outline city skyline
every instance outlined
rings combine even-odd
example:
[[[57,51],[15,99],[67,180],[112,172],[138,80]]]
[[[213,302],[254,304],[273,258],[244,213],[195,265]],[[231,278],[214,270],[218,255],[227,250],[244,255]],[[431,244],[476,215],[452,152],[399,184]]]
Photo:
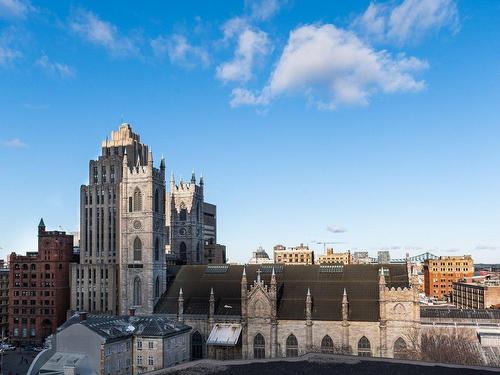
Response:
[[[500,9],[492,2],[478,9],[464,2],[436,1],[439,9],[424,9],[428,24],[411,18],[406,25],[388,22],[392,15],[416,4],[412,0],[390,2],[357,1],[350,4],[333,4],[269,1],[266,8],[253,1],[209,5],[201,3],[196,7],[147,5],[139,12],[96,2],[53,5],[48,2],[0,1],[0,85],[5,89],[0,106],[0,154],[5,182],[0,188],[4,215],[0,219],[0,256],[36,250],[36,225],[42,216],[49,228],[78,231],[80,185],[88,183],[88,161],[100,153],[100,144],[122,122],[128,122],[152,149],[155,166],[165,155],[167,180],[170,174],[189,180],[193,168],[206,179],[206,198],[218,206],[218,239],[227,246],[229,262],[246,262],[260,244],[271,254],[273,245],[295,246],[304,242],[321,254],[324,246],[312,242],[340,242],[332,246],[339,250],[390,250],[393,258],[430,251],[438,255],[472,255],[475,262],[500,262],[500,209],[497,140],[500,135],[495,104],[498,100],[498,27],[488,15]],[[330,52],[321,57],[331,65],[303,62],[304,55],[320,46]],[[333,63],[343,57],[344,71]],[[101,32],[89,34],[89,24]],[[321,87],[325,81],[334,89]]]

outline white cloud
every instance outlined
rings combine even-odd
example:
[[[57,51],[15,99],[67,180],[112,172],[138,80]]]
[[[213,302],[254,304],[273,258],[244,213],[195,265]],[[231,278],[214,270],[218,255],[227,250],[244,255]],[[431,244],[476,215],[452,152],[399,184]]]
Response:
[[[21,53],[6,46],[4,46],[0,45],[0,66],[4,66],[9,64],[10,63],[15,59],[21,56]]]
[[[337,225],[328,225],[326,229],[328,231],[332,233],[345,233],[346,231],[346,229],[341,226]]]
[[[139,51],[134,40],[130,38],[120,35],[116,26],[108,22],[102,20],[93,13],[82,9],[80,9],[74,13],[70,19],[69,25],[71,30],[87,41],[94,44],[105,48],[114,56],[119,56],[136,55]]]
[[[203,47],[191,45],[188,41],[185,36],[176,34],[169,38],[160,36],[150,41],[150,43],[155,55],[160,57],[168,55],[171,62],[177,64],[188,67],[199,65],[206,66],[210,64],[209,54]]]
[[[15,139],[8,140],[1,142],[1,144],[3,147],[14,148],[27,148],[28,146],[27,144],[23,142],[18,138],[13,138]]]
[[[279,0],[246,0],[245,5],[250,11],[250,17],[262,21],[267,20],[276,14],[279,10],[281,5]]]
[[[459,23],[458,10],[454,0],[405,0],[397,6],[388,3],[380,4],[372,2],[363,14],[355,19],[352,26],[357,29],[363,34],[376,40],[401,43],[418,39],[432,30],[437,30],[446,26],[454,32],[459,29]]]
[[[50,60],[47,55],[43,54],[36,62],[35,64],[48,73],[54,75],[56,75],[62,78],[67,78],[74,77],[75,73],[73,69],[68,65],[53,61]]]
[[[271,43],[266,33],[259,30],[254,30],[247,28],[238,35],[237,47],[235,51],[233,60],[223,63],[217,67],[216,76],[224,82],[234,81],[247,82],[252,76],[252,69],[257,58],[267,55],[272,49]]]
[[[28,0],[0,0],[0,18],[24,18],[27,14],[35,9]]]
[[[372,95],[378,92],[388,93],[420,91],[425,87],[425,83],[414,78],[411,73],[427,68],[427,63],[414,57],[407,57],[402,54],[395,57],[385,50],[377,51],[363,42],[352,32],[328,24],[324,25],[306,25],[293,30],[266,87],[258,94],[254,94],[254,104],[267,103],[272,99],[283,94],[305,93],[310,97],[327,95],[328,101],[318,101],[318,107],[322,109],[334,108],[339,104],[366,105]],[[251,102],[251,96],[246,93],[247,101]],[[238,104],[233,92],[234,105]]]

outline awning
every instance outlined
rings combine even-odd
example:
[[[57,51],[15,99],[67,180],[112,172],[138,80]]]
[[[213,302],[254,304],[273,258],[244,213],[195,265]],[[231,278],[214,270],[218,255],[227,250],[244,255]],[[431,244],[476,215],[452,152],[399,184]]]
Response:
[[[241,334],[242,329],[241,324],[232,324],[223,323],[219,324],[215,324],[211,332],[207,341],[207,345],[224,346],[235,346],[237,343]]]

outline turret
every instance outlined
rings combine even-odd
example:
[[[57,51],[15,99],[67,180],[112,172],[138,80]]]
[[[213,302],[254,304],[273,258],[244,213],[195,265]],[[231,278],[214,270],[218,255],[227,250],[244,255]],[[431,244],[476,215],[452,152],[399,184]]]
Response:
[[[209,321],[210,325],[212,325],[214,321],[215,303],[214,293],[213,288],[211,288],[209,300]]]
[[[175,177],[173,172],[172,172],[170,177],[170,181],[171,191],[173,190],[173,187],[175,187]]]
[[[160,171],[164,173],[165,171],[165,160],[163,155],[162,153],[160,164]]]
[[[46,228],[44,223],[43,218],[41,218],[38,226],[38,233],[40,234],[45,232],[45,228]]]
[[[242,318],[246,317],[246,312],[247,292],[247,282],[246,271],[245,266],[243,269],[241,281],[241,310]]]
[[[385,278],[385,274],[384,276],[385,271],[384,267],[381,267],[379,270],[379,291],[381,292],[385,291],[386,283]]]
[[[178,318],[179,322],[183,322],[184,318],[183,317],[184,308],[183,304],[184,304],[183,292],[181,287],[179,291],[178,302]]]
[[[344,288],[343,292],[342,303],[342,319],[343,321],[347,321],[348,319],[348,301],[346,289]]]
[[[202,174],[201,173],[199,184],[200,186],[204,186],[204,179]]]
[[[192,184],[196,184],[195,170],[193,168],[192,172],[191,181]]]
[[[149,150],[148,155],[148,167],[152,168],[153,166],[153,155],[151,150]]]
[[[312,317],[312,302],[310,290],[308,287],[306,298],[306,321],[309,322],[311,321]]]

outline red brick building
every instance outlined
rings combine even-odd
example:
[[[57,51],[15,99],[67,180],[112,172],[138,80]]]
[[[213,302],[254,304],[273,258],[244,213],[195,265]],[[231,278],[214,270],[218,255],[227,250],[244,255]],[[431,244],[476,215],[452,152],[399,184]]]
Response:
[[[18,255],[14,253],[10,254],[9,291],[9,335],[11,343],[20,344],[41,344],[47,336],[55,332],[56,328],[66,320],[66,313],[69,308],[70,296],[70,263],[76,261],[73,251],[73,236],[60,231],[46,231],[42,218],[38,227],[38,252],[29,252],[25,255]]]

